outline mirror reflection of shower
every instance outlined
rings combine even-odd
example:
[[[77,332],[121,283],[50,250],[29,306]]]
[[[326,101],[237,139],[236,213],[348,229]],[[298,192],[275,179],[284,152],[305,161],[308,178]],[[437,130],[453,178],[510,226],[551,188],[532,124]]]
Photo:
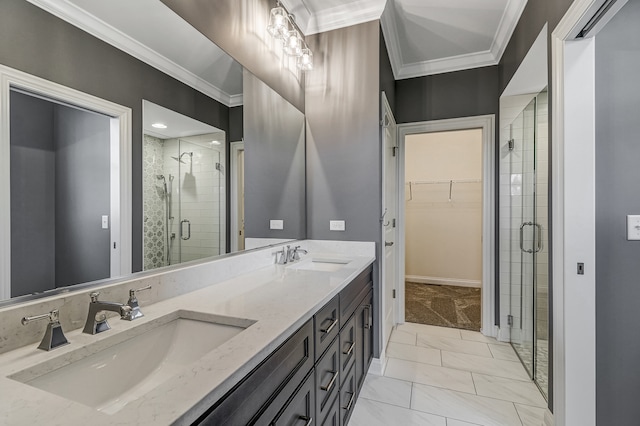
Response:
[[[226,253],[226,206],[224,166],[226,145],[226,132],[145,101],[143,111],[144,118],[143,151],[143,269],[148,270]],[[166,122],[166,129],[159,130],[150,125],[157,122]]]

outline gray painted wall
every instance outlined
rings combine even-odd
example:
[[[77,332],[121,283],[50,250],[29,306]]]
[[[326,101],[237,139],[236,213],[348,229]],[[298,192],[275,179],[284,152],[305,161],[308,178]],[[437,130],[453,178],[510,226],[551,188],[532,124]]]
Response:
[[[48,290],[54,288],[55,264],[55,215],[53,214],[55,202],[55,182],[53,178],[55,167],[55,151],[53,135],[53,104],[21,93],[11,92],[10,102],[12,106],[10,122],[11,130],[11,176],[21,176],[20,180],[11,178],[11,293],[12,297]]]
[[[398,123],[406,123],[481,115],[499,113],[498,72],[498,66],[492,66],[454,72],[401,80],[396,81],[396,119]]]
[[[638,307],[640,299],[640,241],[626,241],[626,214],[640,214],[640,169],[638,165],[640,154],[638,109],[640,97],[638,74],[640,67],[640,0],[630,0],[596,37],[596,342],[596,416],[598,425],[636,425],[640,416],[638,397],[640,393],[640,341],[636,333],[640,326]]]
[[[245,184],[245,237],[250,238],[267,238],[306,239],[305,167],[305,115],[246,69],[243,74],[244,110]],[[269,219],[284,220],[284,230],[269,230]]]
[[[133,113],[133,138],[132,161],[133,196],[132,257],[134,271],[141,270],[142,266],[142,100],[145,99],[226,131],[229,129],[229,108],[98,39],[40,9],[24,0],[1,0],[0,5],[0,63],[37,76],[131,108]],[[233,20],[226,18],[225,29],[229,30]]]
[[[57,287],[104,279],[110,277],[110,229],[101,229],[101,215],[110,215],[110,119],[105,116],[56,104],[54,108],[54,136],[56,147],[55,182],[55,222],[56,242],[55,246],[56,260],[55,282]]]
[[[361,241],[375,241],[380,259],[381,170],[379,118],[380,98],[380,79],[379,75],[380,47],[379,42],[380,30],[378,20],[311,36],[307,40],[314,54],[314,70],[307,74],[306,98],[307,142],[307,237],[311,239]],[[329,231],[329,220],[345,220],[346,232]],[[374,303],[379,306],[379,285],[377,264],[374,268]],[[379,353],[379,343],[375,331],[374,353]]]
[[[283,61],[273,52],[279,48],[278,41],[271,38],[265,29],[269,19],[270,9],[276,6],[276,0],[160,0],[216,44],[228,53],[244,67],[275,90],[300,110],[304,112],[305,105],[304,96],[304,75],[300,72],[293,73],[283,67]]]

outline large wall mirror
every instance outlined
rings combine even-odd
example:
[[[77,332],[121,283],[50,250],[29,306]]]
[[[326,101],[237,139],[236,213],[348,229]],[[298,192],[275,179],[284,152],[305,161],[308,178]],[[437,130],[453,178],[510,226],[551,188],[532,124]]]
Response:
[[[83,0],[56,1],[5,0],[0,6],[0,72],[9,70],[35,77],[36,86],[7,83],[0,108],[3,123],[11,123],[11,133],[1,139],[6,168],[0,193],[5,211],[0,217],[3,244],[0,248],[0,263],[3,267],[0,304],[15,303],[31,298],[108,282],[135,273],[206,259],[246,249],[306,237],[304,114],[157,0],[116,1],[117,5]],[[40,88],[49,84],[125,110],[122,116],[117,108],[105,112],[63,95],[48,98]],[[116,41],[101,31],[110,26],[125,37]],[[95,21],[74,21],[73,16],[93,17]],[[62,123],[73,123],[63,131]]]

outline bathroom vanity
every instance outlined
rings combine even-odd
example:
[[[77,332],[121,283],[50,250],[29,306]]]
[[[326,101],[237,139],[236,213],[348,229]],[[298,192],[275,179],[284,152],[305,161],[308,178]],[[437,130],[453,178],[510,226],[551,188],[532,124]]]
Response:
[[[124,301],[127,289],[151,285],[152,289],[138,295],[144,316],[134,321],[121,321],[117,316],[108,318],[112,330],[94,335],[81,333],[90,300],[90,290],[33,301],[29,304],[0,309],[3,333],[24,332],[31,342],[0,354],[0,424],[39,424],[148,425],[169,424],[289,424],[297,418],[300,424],[346,425],[373,355],[373,307],[372,264],[375,260],[373,243],[302,242],[309,253],[302,260],[284,265],[274,264],[274,253],[281,247],[271,247],[113,284],[102,288],[100,299]],[[38,349],[36,340],[44,334],[44,323],[19,326],[19,317],[56,307],[69,344],[48,352]],[[183,294],[170,295],[178,287]],[[338,250],[329,251],[333,243]]]

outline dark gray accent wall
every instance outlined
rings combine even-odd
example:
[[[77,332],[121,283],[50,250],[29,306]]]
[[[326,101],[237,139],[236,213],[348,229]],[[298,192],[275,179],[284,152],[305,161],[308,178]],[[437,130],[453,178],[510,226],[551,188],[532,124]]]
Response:
[[[228,137],[230,142],[242,141],[243,137],[243,106],[237,106],[229,109],[229,133]]]
[[[381,155],[379,123],[380,87],[379,69],[380,65],[379,22],[375,21],[311,36],[307,40],[314,54],[314,70],[307,74],[306,98],[307,142],[307,237],[311,239],[361,241],[376,241],[377,258],[380,258],[381,172]],[[380,298],[377,262],[374,268],[374,303],[379,304]],[[329,230],[329,220],[344,220],[347,228],[344,232]],[[379,354],[379,343],[375,331],[374,353]],[[373,323],[381,323],[377,317]]]
[[[60,287],[103,279],[110,277],[110,230],[101,228],[101,215],[110,216],[110,121],[109,117],[56,104],[54,108],[54,137],[56,146],[55,189],[56,270],[55,277],[56,287]]]
[[[293,72],[283,63],[289,59],[276,52],[281,50],[280,41],[272,39],[266,31],[271,9],[276,6],[276,0],[160,0],[230,55],[258,78],[274,89],[297,108],[304,112],[304,75],[300,72]],[[294,63],[292,70],[296,69]]]
[[[245,187],[245,238],[263,238],[302,239],[306,238],[305,167],[305,115],[267,85],[245,69],[243,75],[244,109]],[[270,219],[284,220],[284,230],[270,230]]]
[[[640,329],[638,306],[640,299],[640,241],[626,241],[626,214],[640,214],[640,169],[638,165],[640,158],[640,121],[638,117],[640,90],[638,75],[640,64],[640,1],[630,0],[596,37],[596,242],[596,416],[598,425],[636,425],[640,416],[638,397],[640,393],[640,343],[636,331]]]
[[[53,104],[34,97],[11,91],[10,100],[12,109],[10,117],[11,135],[11,184],[11,296],[15,297],[36,292],[40,292],[54,288],[55,264],[55,217],[54,213],[55,197],[55,182],[53,178],[55,167],[55,150],[53,134]]]
[[[392,111],[395,117],[396,111],[396,83],[383,32],[380,30],[380,51],[379,55],[380,73],[380,91],[384,91]]]
[[[396,81],[396,119],[399,124],[452,118],[456,118],[499,113],[498,66],[492,66],[401,80]]]
[[[132,235],[133,271],[142,270],[142,100],[145,99],[226,131],[229,131],[229,108],[123,52],[52,15],[24,0],[1,0],[0,5],[0,63],[37,76],[131,108],[133,113],[133,143],[132,154],[133,206]],[[235,20],[224,14],[226,20],[225,31],[230,31]]]

